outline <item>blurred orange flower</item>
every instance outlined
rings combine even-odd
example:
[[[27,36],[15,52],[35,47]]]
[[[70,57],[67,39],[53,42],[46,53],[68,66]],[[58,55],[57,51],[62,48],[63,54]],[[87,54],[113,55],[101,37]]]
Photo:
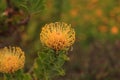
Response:
[[[101,9],[97,9],[96,12],[95,12],[98,17],[102,17],[103,13]]]
[[[104,33],[108,31],[108,30],[107,26],[103,25],[101,26],[99,26],[98,29],[100,32]]]
[[[97,3],[99,1],[97,0],[91,0],[92,3]]]
[[[70,11],[70,15],[73,17],[76,17],[78,14],[78,10],[77,9],[73,9]]]
[[[118,34],[119,30],[117,26],[113,26],[111,29],[111,33],[114,34]]]

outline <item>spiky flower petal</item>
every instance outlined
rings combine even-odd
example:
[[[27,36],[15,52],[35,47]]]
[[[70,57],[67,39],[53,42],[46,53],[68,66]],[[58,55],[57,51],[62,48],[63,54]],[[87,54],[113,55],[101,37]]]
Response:
[[[5,73],[12,73],[24,67],[25,59],[24,52],[20,49],[22,48],[16,47],[8,47],[10,48],[6,47],[2,49],[0,49],[0,72]]]
[[[60,22],[56,22],[54,23],[46,24],[42,29],[41,33],[40,34],[40,39],[42,43],[51,48],[55,50],[61,50],[67,47],[69,47],[74,43],[75,39],[75,33],[74,29],[71,28],[71,25],[65,24],[67,23]]]

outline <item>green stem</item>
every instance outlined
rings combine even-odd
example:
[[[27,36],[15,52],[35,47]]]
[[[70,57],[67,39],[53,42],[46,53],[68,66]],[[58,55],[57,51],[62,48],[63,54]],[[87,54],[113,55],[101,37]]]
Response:
[[[13,80],[12,75],[13,74],[4,74],[4,80]]]
[[[49,80],[48,76],[47,75],[45,69],[44,72],[44,76],[45,80]]]
[[[44,66],[44,70],[43,68],[44,72],[44,80],[49,80],[49,78],[47,74],[47,70],[45,64]]]
[[[7,75],[3,74],[3,80],[6,80],[6,76]]]

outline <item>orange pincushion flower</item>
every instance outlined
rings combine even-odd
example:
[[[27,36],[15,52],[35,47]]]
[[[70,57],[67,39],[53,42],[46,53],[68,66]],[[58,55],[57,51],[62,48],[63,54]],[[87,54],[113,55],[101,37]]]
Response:
[[[65,23],[56,22],[54,23],[46,24],[42,29],[41,33],[40,34],[40,39],[42,43],[51,48],[55,50],[61,50],[72,45],[74,43],[75,39],[75,33],[74,29],[71,28],[71,26]]]
[[[114,34],[118,34],[119,31],[117,26],[113,26],[111,29],[111,33]]]
[[[70,11],[70,15],[73,17],[76,17],[78,14],[78,10],[77,9],[73,9]]]
[[[101,9],[97,9],[96,11],[96,15],[99,17],[102,17],[103,13]]]
[[[12,73],[24,67],[25,59],[24,52],[18,47],[8,47],[10,48],[4,47],[6,48],[0,49],[0,72],[5,73]]]
[[[99,1],[97,0],[91,0],[92,3],[97,3]]]

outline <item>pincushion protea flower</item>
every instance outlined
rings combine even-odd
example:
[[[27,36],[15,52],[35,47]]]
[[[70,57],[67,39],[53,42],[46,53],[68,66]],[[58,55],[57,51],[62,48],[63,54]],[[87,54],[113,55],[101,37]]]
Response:
[[[69,47],[74,43],[75,39],[75,33],[74,29],[71,28],[71,25],[65,24],[67,23],[60,22],[56,22],[54,23],[46,24],[42,29],[41,33],[40,34],[40,39],[42,43],[51,48],[57,51],[59,50],[63,50],[65,48]]]
[[[8,47],[10,48],[4,47],[6,48],[0,49],[0,72],[5,73],[12,73],[24,67],[25,59],[24,52],[18,47]]]

